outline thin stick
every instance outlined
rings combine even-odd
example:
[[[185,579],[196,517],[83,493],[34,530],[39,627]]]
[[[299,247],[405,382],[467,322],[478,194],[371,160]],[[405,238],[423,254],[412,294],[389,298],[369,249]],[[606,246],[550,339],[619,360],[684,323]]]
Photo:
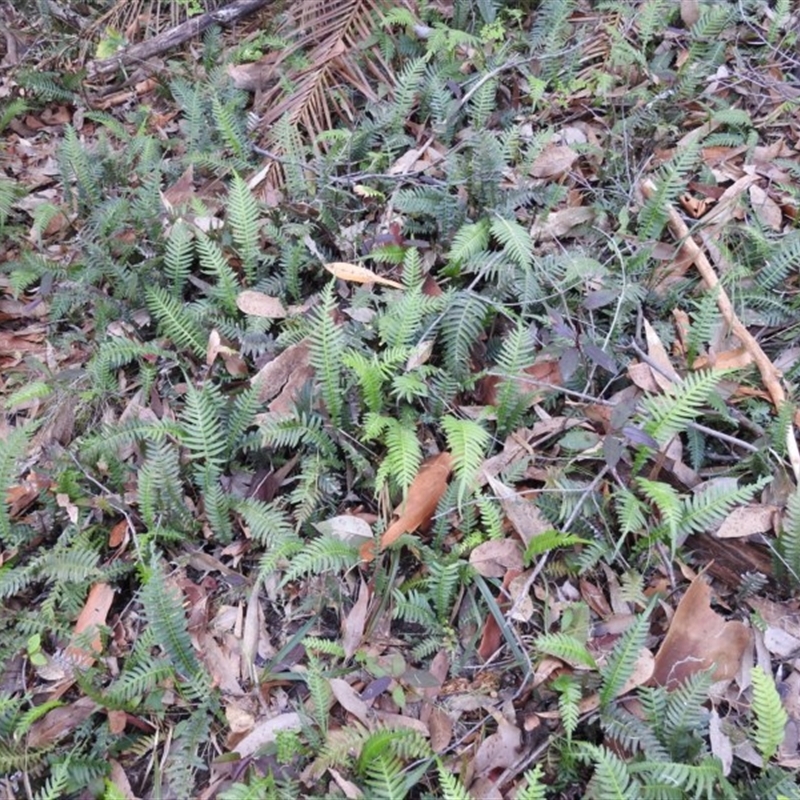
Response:
[[[741,342],[753,359],[760,372],[763,383],[777,410],[788,400],[780,381],[781,374],[765,353],[756,339],[739,319],[725,290],[708,258],[691,236],[687,226],[678,212],[671,206],[667,206],[669,226],[674,236],[680,243],[680,250],[692,260],[709,290],[716,290],[718,306],[731,331]],[[787,450],[796,482],[800,485],[800,455],[793,425],[787,432]],[[643,194],[649,199],[656,193],[656,186],[648,180],[641,185]]]

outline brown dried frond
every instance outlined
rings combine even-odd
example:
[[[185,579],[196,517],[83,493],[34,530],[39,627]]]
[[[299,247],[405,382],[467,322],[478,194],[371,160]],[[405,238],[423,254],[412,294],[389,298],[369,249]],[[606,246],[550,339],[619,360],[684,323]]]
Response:
[[[284,29],[299,31],[298,38],[271,67],[265,76],[264,84],[273,84],[260,95],[259,108],[264,109],[259,127],[265,132],[285,114],[291,123],[304,129],[312,139],[333,126],[335,118],[351,121],[356,113],[351,97],[354,91],[370,102],[377,102],[378,96],[374,87],[381,84],[391,88],[394,82],[391,69],[375,46],[366,51],[365,46],[379,25],[382,15],[383,0],[303,0]],[[278,78],[288,58],[304,50],[309,66],[289,78],[294,85],[288,93]]]

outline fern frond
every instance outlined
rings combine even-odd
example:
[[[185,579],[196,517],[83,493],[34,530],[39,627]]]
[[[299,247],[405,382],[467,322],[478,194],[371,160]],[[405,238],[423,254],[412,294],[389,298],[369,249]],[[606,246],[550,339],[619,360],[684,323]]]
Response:
[[[191,228],[182,220],[177,220],[173,225],[168,236],[164,257],[164,271],[170,282],[170,292],[173,297],[178,298],[182,296],[183,291],[191,273],[191,269],[194,258],[194,242]]]
[[[12,428],[6,436],[0,438],[0,493],[0,541],[4,546],[9,548],[13,547],[12,522],[8,508],[9,491],[16,476],[17,464],[25,455],[30,438],[34,431],[36,426],[32,425],[19,425]]]
[[[153,630],[155,641],[168,657],[175,668],[188,683],[194,694],[201,698],[206,692],[208,681],[197,658],[188,632],[181,593],[175,586],[168,584],[163,569],[157,559],[152,560],[149,570],[149,574],[140,594],[141,600],[149,623]]]
[[[533,265],[533,243],[529,231],[515,220],[498,217],[494,217],[489,226],[493,237],[500,242],[509,258],[521,269],[530,269]]]
[[[322,388],[322,397],[332,422],[338,425],[341,421],[344,404],[341,382],[342,360],[344,349],[344,337],[341,328],[335,321],[336,300],[334,294],[334,281],[330,281],[322,292],[322,302],[313,316],[309,338],[310,344],[310,361],[319,377]]]
[[[755,483],[741,487],[729,489],[724,485],[717,485],[713,484],[700,491],[696,492],[684,501],[678,530],[679,534],[707,531],[717,525],[729,512],[734,506],[747,503],[772,480],[770,476],[765,476]]]
[[[640,614],[634,624],[623,635],[613,648],[601,670],[602,682],[599,694],[601,708],[609,705],[621,692],[625,684],[633,673],[640,652],[644,646],[649,630],[649,617],[656,601],[652,601],[644,613]]]
[[[200,267],[207,274],[215,278],[216,282],[210,294],[219,301],[224,312],[233,316],[238,315],[237,297],[240,290],[240,286],[237,276],[217,243],[204,233],[197,233],[196,243]]]
[[[224,402],[218,387],[212,384],[205,384],[199,389],[190,385],[187,390],[185,407],[181,416],[181,442],[187,447],[193,460],[199,461],[217,471],[224,467],[228,459],[228,443],[222,420],[222,409]]]
[[[549,684],[558,694],[558,706],[562,724],[568,740],[572,740],[572,735],[577,729],[580,716],[580,703],[582,692],[580,683],[573,674],[564,672]]]
[[[782,566],[788,574],[791,581],[795,586],[800,585],[800,489],[796,489],[788,498],[781,525],[780,532],[777,543],[777,550]]]
[[[302,552],[293,558],[283,578],[284,585],[296,579],[302,575],[310,574],[315,575],[326,573],[341,574],[351,569],[359,562],[359,552],[357,548],[333,536],[320,536],[306,544]]]
[[[594,773],[588,785],[584,797],[593,800],[640,800],[640,785],[632,776],[625,762],[605,747],[582,743],[581,747],[582,755],[594,766]]]
[[[525,773],[523,778],[526,783],[525,787],[517,792],[516,800],[545,800],[546,796],[546,785],[543,781],[544,775],[541,765],[537,766]]]
[[[759,752],[765,762],[770,760],[777,752],[785,737],[785,729],[789,719],[788,715],[782,703],[773,679],[759,666],[755,666],[751,671],[751,677],[753,689],[751,709],[754,717],[753,738]]]
[[[668,220],[667,208],[676,201],[677,197],[686,187],[688,173],[693,169],[699,156],[699,146],[696,141],[690,145],[681,149],[671,160],[660,169],[655,181],[657,190],[645,202],[639,213],[638,221],[640,237],[645,240],[657,240],[661,235]]]
[[[796,270],[800,260],[800,232],[792,231],[772,250],[763,268],[758,274],[758,282],[765,288],[769,289],[775,287],[783,281],[792,270]]]
[[[260,253],[258,224],[259,220],[259,208],[256,200],[246,183],[238,174],[234,173],[228,196],[227,207],[228,219],[247,280],[250,285],[255,282]]]
[[[535,641],[535,650],[556,657],[573,666],[586,667],[597,670],[597,665],[594,658],[582,642],[575,637],[565,633],[547,633],[537,637]]]
[[[533,363],[535,356],[534,346],[530,332],[523,323],[519,322],[503,342],[498,359],[496,370],[502,377],[496,392],[495,407],[496,411],[498,435],[506,435],[518,427],[520,420],[528,406],[530,394],[523,389],[524,384],[518,380],[523,374],[525,369]]]
[[[488,218],[484,217],[477,222],[463,225],[453,238],[447,258],[450,263],[459,266],[471,260],[487,250],[490,237],[490,224]]]
[[[487,447],[491,439],[489,432],[478,422],[470,419],[458,419],[448,415],[443,418],[441,423],[453,461],[453,471],[457,481],[457,501],[460,508],[467,495],[473,491],[475,480],[485,457]]]
[[[148,309],[167,337],[171,339],[176,345],[189,349],[196,358],[205,358],[207,339],[199,324],[181,302],[159,286],[146,288],[146,300]]]
[[[664,394],[646,398],[642,401],[640,413],[644,421],[644,429],[662,448],[676,435],[686,429],[697,416],[700,410],[715,390],[718,383],[724,375],[724,371],[703,371],[688,375],[681,383],[670,387]]]

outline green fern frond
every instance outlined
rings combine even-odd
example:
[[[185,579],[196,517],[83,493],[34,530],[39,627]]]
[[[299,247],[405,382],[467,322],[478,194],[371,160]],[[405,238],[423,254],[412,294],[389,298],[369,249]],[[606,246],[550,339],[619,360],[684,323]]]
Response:
[[[600,747],[586,743],[581,743],[581,755],[589,761],[594,768],[594,773],[588,785],[584,797],[588,800],[639,800],[641,796],[640,791],[640,785],[631,774],[626,762],[604,747]]]
[[[676,201],[679,195],[686,187],[688,173],[694,168],[699,156],[699,144],[694,142],[690,145],[683,148],[666,164],[660,169],[656,179],[656,191],[646,200],[639,213],[638,221],[640,237],[645,240],[658,240],[668,220],[667,208]]]
[[[572,740],[572,735],[577,729],[580,717],[580,702],[582,695],[581,685],[574,675],[566,672],[551,681],[550,685],[558,694],[558,706],[562,724],[568,740]]]
[[[789,719],[788,715],[782,703],[773,679],[759,666],[755,666],[751,671],[751,678],[753,687],[751,708],[754,718],[753,739],[758,750],[765,762],[770,760],[777,752],[785,737],[785,729]]]
[[[459,266],[471,260],[487,250],[490,238],[490,224],[488,218],[483,217],[478,222],[466,224],[461,227],[453,238],[447,258],[450,263]]]
[[[575,637],[565,633],[548,633],[537,636],[534,646],[536,651],[550,655],[560,659],[573,666],[597,669],[597,664],[594,658],[583,643]]]
[[[77,189],[76,199],[83,206],[87,208],[93,208],[102,202],[102,188],[98,179],[97,166],[92,160],[79,139],[77,131],[70,125],[65,128],[64,138],[59,153],[59,164],[66,192],[71,192],[70,187],[74,185]]]
[[[644,646],[649,630],[649,616],[656,602],[652,601],[647,609],[639,615],[634,624],[623,635],[613,648],[601,670],[602,683],[599,693],[601,708],[608,706],[621,692],[625,684],[633,673],[640,652]]]
[[[526,783],[525,787],[517,792],[516,800],[545,800],[546,796],[546,785],[543,781],[544,775],[541,765],[538,765],[523,775],[523,779]]]
[[[498,358],[496,370],[502,377],[496,391],[495,407],[497,419],[497,431],[499,436],[504,436],[517,428],[529,404],[531,393],[524,390],[524,383],[519,381],[525,369],[533,363],[535,356],[533,341],[529,329],[520,321],[504,340]]]
[[[163,772],[166,779],[167,791],[174,797],[190,797],[194,792],[198,771],[206,769],[204,761],[201,757],[201,751],[208,739],[210,731],[211,719],[209,704],[203,702],[198,708],[194,709],[187,719],[182,720],[174,728],[170,747],[165,757]]]
[[[443,763],[439,760],[437,763],[437,771],[441,788],[443,792],[442,796],[443,800],[472,800],[472,799],[466,788],[460,780],[445,767]]]
[[[334,294],[335,281],[330,281],[322,292],[322,302],[313,316],[309,338],[310,344],[310,361],[316,372],[321,384],[323,400],[332,422],[336,425],[341,423],[344,404],[341,377],[343,363],[342,359],[344,351],[344,337],[341,327],[335,322],[336,300]]]
[[[137,473],[137,491],[139,510],[147,530],[153,530],[165,524],[174,524],[179,528],[190,529],[191,517],[183,500],[181,472],[178,449],[164,441],[148,447],[146,458]]]
[[[491,235],[500,242],[509,258],[522,269],[530,269],[533,265],[533,243],[529,231],[515,220],[498,217],[494,217],[490,224]]]
[[[214,95],[211,99],[211,109],[216,128],[223,142],[242,163],[242,166],[246,166],[251,152],[246,130],[243,121],[246,117],[241,108],[237,108],[231,102],[223,103],[218,95]]]
[[[154,558],[149,569],[149,574],[140,594],[141,599],[148,622],[153,629],[155,641],[168,657],[175,668],[187,682],[195,695],[201,697],[207,692],[208,681],[196,656],[187,627],[182,595],[176,587],[167,583],[165,574],[159,562]]]
[[[674,436],[685,430],[698,415],[702,406],[706,403],[725,373],[724,371],[703,371],[688,375],[680,384],[673,385],[664,394],[646,398],[642,401],[640,414],[644,422],[643,428],[661,447],[665,446]]]
[[[667,528],[671,541],[677,537],[683,514],[683,505],[677,491],[667,483],[640,478],[635,482],[645,496],[658,510],[662,524]]]
[[[228,220],[230,224],[233,237],[249,285],[255,283],[256,273],[260,258],[259,235],[259,205],[246,183],[238,174],[234,173],[228,196],[227,206]]]
[[[770,476],[765,476],[755,483],[741,487],[730,489],[723,485],[712,484],[701,491],[696,492],[684,501],[679,526],[679,534],[708,531],[718,524],[730,511],[734,506],[747,503],[772,480]]]
[[[686,760],[695,745],[703,745],[701,738],[708,729],[708,713],[705,707],[712,678],[710,670],[693,674],[677,688],[667,694],[663,718],[654,721],[663,731],[663,740],[674,760]]]
[[[146,300],[149,311],[162,329],[165,335],[177,345],[189,349],[196,358],[205,358],[207,337],[203,332],[199,324],[181,302],[160,287],[151,287],[146,288]]]
[[[175,298],[180,298],[191,273],[191,269],[194,259],[194,239],[191,228],[182,220],[177,220],[173,225],[168,235],[164,258],[164,268],[165,274],[170,282],[170,295]]]
[[[212,384],[204,384],[199,390],[190,384],[187,389],[185,407],[181,416],[181,442],[189,450],[191,458],[204,464],[217,471],[224,467],[228,459],[228,443],[222,420],[222,411],[224,404],[219,388]]]
[[[641,752],[647,761],[655,761],[666,762],[670,760],[669,753],[657,736],[654,726],[643,720],[619,706],[612,705],[604,709],[601,715],[601,723],[607,743],[613,742],[617,746],[634,754]]]
[[[293,558],[282,580],[283,585],[295,580],[302,575],[330,573],[336,574],[343,573],[353,568],[359,562],[359,552],[357,548],[333,536],[321,536],[307,543],[302,552]]]
[[[630,765],[631,775],[640,775],[644,784],[642,791],[644,797],[669,796],[670,792],[680,791],[680,798],[684,797],[711,800],[721,796],[720,784],[726,782],[722,770],[721,762],[715,758],[705,758],[698,764],[679,763],[675,762],[650,764],[646,762]]]
[[[475,481],[486,454],[486,450],[491,438],[490,434],[479,422],[468,419],[458,419],[449,415],[442,418],[441,425],[447,440],[447,444],[453,460],[453,469],[457,482],[457,502],[460,508],[465,499],[473,490]]]
[[[781,524],[780,533],[777,542],[777,551],[782,568],[788,575],[793,585],[800,586],[800,489],[796,489],[789,495]]]
[[[758,272],[758,281],[760,285],[767,289],[773,288],[785,280],[790,271],[794,270],[800,261],[800,231],[791,231],[772,249],[762,270]]]
[[[200,267],[206,274],[215,278],[216,282],[211,291],[211,296],[219,301],[222,311],[233,316],[238,314],[237,298],[240,291],[239,280],[219,246],[207,235],[203,233],[198,233],[196,239]]]
[[[376,474],[376,487],[380,487],[385,482],[387,478],[405,494],[419,471],[422,460],[422,449],[413,420],[410,415],[404,415],[403,419],[385,418],[386,422],[382,435],[382,440],[387,448],[385,457]]]
[[[0,541],[4,546],[9,548],[13,547],[12,522],[8,507],[8,493],[17,475],[17,463],[25,456],[30,438],[37,427],[31,424],[14,426],[6,436],[0,438],[0,491],[2,495],[0,499]]]

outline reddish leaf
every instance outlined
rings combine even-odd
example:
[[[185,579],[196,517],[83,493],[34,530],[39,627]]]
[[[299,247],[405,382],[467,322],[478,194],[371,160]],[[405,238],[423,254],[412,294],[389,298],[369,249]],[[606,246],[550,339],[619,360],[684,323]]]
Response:
[[[451,453],[443,452],[423,463],[416,477],[409,488],[406,500],[398,517],[383,534],[380,545],[383,550],[406,533],[410,533],[429,522],[441,497],[445,492],[452,467]],[[366,542],[361,549],[362,560],[371,561],[374,557],[374,542]]]

